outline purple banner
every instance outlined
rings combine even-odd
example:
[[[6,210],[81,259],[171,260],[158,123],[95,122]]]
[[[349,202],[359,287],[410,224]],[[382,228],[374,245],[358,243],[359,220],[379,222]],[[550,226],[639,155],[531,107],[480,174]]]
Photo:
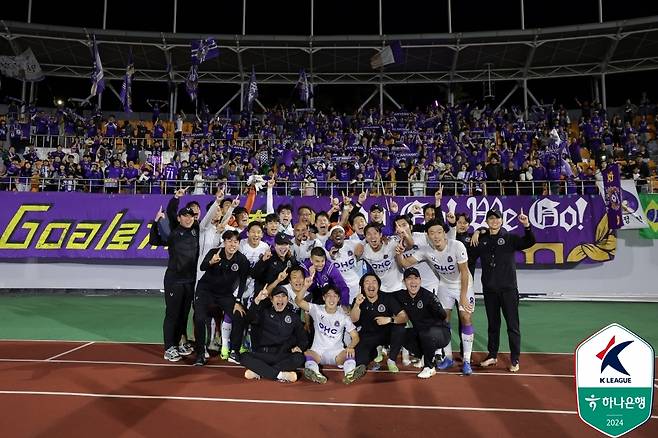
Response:
[[[34,193],[2,192],[0,196],[3,208],[0,214],[0,259],[44,258],[49,259],[162,259],[168,257],[165,250],[147,245],[150,224],[160,206],[165,207],[171,197],[155,195],[112,195],[73,193]],[[504,227],[512,233],[522,233],[517,217],[522,210],[528,215],[537,239],[537,245],[517,256],[521,264],[555,264],[608,261],[614,257],[617,239],[609,228],[603,199],[599,196],[501,197],[445,197],[442,205],[444,211],[467,212],[472,219],[472,227],[477,228],[485,224],[487,210],[497,208],[503,213]],[[401,213],[412,213],[415,222],[422,222],[422,205],[435,202],[433,198],[397,197],[392,198],[372,197],[365,202],[365,212],[373,202],[389,207],[394,199]],[[303,198],[275,197],[274,205],[291,202],[294,210],[303,205],[309,206],[317,212],[330,209],[330,198]],[[265,196],[258,196],[252,210],[251,219],[265,219]],[[192,199],[197,200],[205,212],[205,206],[214,200],[212,196],[189,196],[182,199],[182,204]]]
[[[623,225],[622,198],[622,194],[619,164],[615,163],[607,165],[605,169],[601,171],[603,179],[606,206],[607,210],[608,222],[611,229],[620,229]]]

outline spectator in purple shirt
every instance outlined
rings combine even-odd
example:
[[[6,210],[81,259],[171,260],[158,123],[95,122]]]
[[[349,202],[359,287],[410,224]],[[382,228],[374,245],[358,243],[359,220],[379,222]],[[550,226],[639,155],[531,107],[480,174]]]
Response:
[[[308,291],[311,295],[312,302],[318,304],[322,303],[322,293],[325,288],[329,286],[335,287],[339,291],[341,299],[340,304],[345,306],[349,306],[349,289],[342,275],[331,260],[328,260],[324,248],[320,247],[316,247],[311,250],[310,259],[304,262],[303,266],[307,277],[311,271],[315,271],[312,284]]]

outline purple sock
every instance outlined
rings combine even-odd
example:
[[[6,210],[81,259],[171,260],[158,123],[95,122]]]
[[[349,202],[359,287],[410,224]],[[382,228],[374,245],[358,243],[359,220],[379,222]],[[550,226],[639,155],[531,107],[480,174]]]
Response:
[[[474,333],[474,329],[472,325],[462,325],[462,331],[461,329],[462,334],[469,335],[473,335]]]
[[[223,321],[227,323],[232,323],[232,321],[231,317],[227,314],[225,312],[224,316]]]

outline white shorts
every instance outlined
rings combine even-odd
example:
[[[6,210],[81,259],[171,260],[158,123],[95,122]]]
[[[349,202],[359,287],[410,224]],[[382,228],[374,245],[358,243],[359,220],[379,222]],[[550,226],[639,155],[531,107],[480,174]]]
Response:
[[[445,284],[439,283],[437,292],[436,293],[439,301],[445,310],[452,310],[456,302],[458,305],[458,311],[465,311],[465,309],[459,304],[460,300],[460,288],[454,288],[446,287]],[[467,291],[467,298],[472,305],[474,310],[475,306],[475,298],[473,288],[469,287]]]
[[[320,360],[319,365],[336,365],[336,357],[345,349],[342,347],[328,349],[314,348],[317,346],[312,346],[310,349],[320,355]]]

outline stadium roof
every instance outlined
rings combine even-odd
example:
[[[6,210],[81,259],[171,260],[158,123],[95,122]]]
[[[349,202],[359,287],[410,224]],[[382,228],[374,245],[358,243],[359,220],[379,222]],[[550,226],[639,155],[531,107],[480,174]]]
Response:
[[[0,21],[0,55],[13,55],[31,47],[46,76],[89,78],[91,71],[91,34],[96,35],[106,77],[120,80],[124,74],[129,51],[132,47],[136,70],[135,80],[167,81],[167,54],[171,55],[174,81],[183,82],[190,66],[190,41],[213,36],[221,49],[220,57],[202,63],[199,70],[199,82],[242,84],[247,80],[247,75],[254,66],[259,83],[288,84],[297,82],[300,68],[305,68],[315,84],[392,84],[515,80],[598,75],[658,69],[658,16],[619,21],[538,29],[459,33],[386,35],[288,36],[260,35],[203,35],[184,33],[160,33],[91,29]],[[370,68],[370,58],[390,41],[401,41],[405,59],[403,63],[386,66],[381,71]]]

